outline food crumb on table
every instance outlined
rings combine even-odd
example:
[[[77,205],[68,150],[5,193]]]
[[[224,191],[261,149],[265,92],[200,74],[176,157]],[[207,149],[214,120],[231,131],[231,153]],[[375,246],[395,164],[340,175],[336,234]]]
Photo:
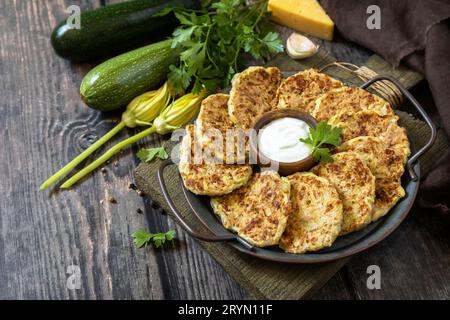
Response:
[[[117,203],[117,202],[116,198],[115,198],[111,196],[110,196],[107,198],[108,202],[115,204]]]

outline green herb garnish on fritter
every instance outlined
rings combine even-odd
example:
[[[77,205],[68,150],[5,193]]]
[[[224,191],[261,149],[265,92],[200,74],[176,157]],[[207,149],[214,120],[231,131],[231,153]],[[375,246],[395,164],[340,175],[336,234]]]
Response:
[[[341,143],[341,137],[342,129],[337,127],[333,127],[325,122],[319,122],[315,129],[310,128],[310,134],[308,138],[304,139],[298,139],[302,142],[310,146],[312,150],[312,153],[316,161],[325,162],[332,162],[331,151],[328,146],[333,146],[338,147]]]
[[[181,25],[174,31],[172,47],[181,49],[180,66],[170,65],[169,82],[179,90],[186,90],[193,82],[193,93],[199,92],[203,86],[212,91],[230,84],[232,78],[241,68],[242,54],[247,53],[256,59],[267,58],[284,50],[283,45],[278,33],[271,31],[268,24],[264,23],[268,15],[267,6],[268,0],[257,1],[247,5],[245,0],[223,0],[219,1],[205,1],[202,10],[191,10],[183,8],[166,8],[156,15],[165,15],[173,10]]]

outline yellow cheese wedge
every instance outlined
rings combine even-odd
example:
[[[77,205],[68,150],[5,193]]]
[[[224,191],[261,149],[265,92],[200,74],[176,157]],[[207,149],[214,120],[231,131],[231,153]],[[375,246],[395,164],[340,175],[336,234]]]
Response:
[[[268,8],[271,13],[271,20],[282,25],[289,27],[298,31],[306,33],[323,39],[331,41],[333,37],[334,23],[316,0],[270,0],[269,3]]]

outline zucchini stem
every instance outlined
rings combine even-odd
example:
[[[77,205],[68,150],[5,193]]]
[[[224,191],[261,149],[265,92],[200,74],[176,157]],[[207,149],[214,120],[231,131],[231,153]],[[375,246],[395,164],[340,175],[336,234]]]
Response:
[[[125,123],[122,121],[112,129],[93,144],[79,155],[45,181],[40,187],[39,190],[43,190],[47,188],[54,183],[60,178],[74,168],[110,139],[125,127]]]
[[[126,139],[112,147],[108,150],[100,157],[84,168],[77,173],[66,181],[60,188],[65,189],[69,188],[85,176],[97,168],[108,160],[128,145],[132,144],[149,135],[156,132],[156,128],[153,126],[131,137]]]

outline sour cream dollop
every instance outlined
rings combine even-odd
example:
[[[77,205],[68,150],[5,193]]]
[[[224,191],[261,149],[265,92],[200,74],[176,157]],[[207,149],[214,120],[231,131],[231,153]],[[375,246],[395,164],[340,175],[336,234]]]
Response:
[[[287,163],[299,161],[307,157],[311,154],[311,148],[304,143],[299,141],[300,138],[308,138],[310,126],[304,121],[296,118],[286,117],[272,121],[260,129],[258,136],[258,145],[259,151],[263,153],[266,157],[278,162],[285,162]]]

